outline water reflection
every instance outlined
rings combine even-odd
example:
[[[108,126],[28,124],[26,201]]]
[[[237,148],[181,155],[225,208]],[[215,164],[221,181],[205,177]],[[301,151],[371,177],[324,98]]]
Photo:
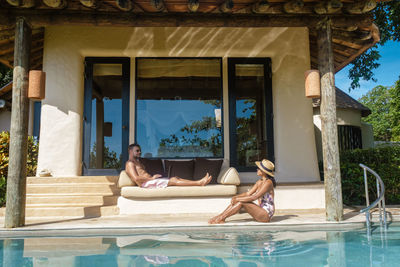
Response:
[[[116,266],[120,267],[137,266],[266,266],[291,266],[295,265],[320,266],[370,266],[383,265],[392,266],[397,264],[397,253],[400,248],[400,226],[389,228],[387,235],[381,235],[379,229],[373,231],[370,240],[364,229],[356,231],[316,231],[300,232],[292,231],[278,232],[252,231],[230,232],[219,232],[215,233],[203,232],[156,234],[142,234],[112,237],[73,237],[10,239],[1,240],[0,244],[3,249],[1,262],[2,266]]]

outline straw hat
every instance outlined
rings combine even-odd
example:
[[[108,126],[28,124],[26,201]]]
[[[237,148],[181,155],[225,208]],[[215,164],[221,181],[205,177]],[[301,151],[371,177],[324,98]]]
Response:
[[[260,170],[273,177],[274,177],[274,165],[271,161],[264,159],[261,161],[256,161],[255,163]]]

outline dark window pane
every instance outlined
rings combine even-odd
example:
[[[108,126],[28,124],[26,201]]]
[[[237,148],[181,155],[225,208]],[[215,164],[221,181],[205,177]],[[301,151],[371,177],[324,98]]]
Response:
[[[266,120],[265,116],[266,112],[265,105],[265,93],[264,64],[235,64],[235,79],[236,101],[236,122],[237,144],[236,149],[238,166],[245,167],[255,166],[254,161],[267,158],[266,133]]]
[[[92,106],[91,131],[90,154],[90,168],[99,169],[117,169],[121,168],[121,154],[122,150],[121,146],[122,124],[122,64],[94,64],[93,69]]]
[[[339,151],[351,150],[359,148],[361,149],[362,147],[362,139],[361,128],[356,126],[342,125],[338,125],[338,133],[339,147]]]
[[[222,131],[222,95],[221,68],[219,59],[137,59],[136,105],[136,140],[142,147],[143,157],[222,157]]]

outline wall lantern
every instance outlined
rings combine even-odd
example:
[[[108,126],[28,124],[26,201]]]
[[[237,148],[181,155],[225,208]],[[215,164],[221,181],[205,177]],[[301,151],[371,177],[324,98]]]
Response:
[[[29,81],[28,94],[28,98],[36,100],[41,100],[45,98],[45,82],[46,76],[45,72],[38,70],[31,70],[29,73]]]
[[[320,90],[320,74],[318,70],[309,70],[305,72],[305,93],[306,97],[311,98],[320,98],[321,95]]]

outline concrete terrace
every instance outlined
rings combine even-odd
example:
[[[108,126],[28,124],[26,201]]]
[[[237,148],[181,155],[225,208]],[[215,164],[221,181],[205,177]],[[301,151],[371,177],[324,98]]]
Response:
[[[247,213],[243,213],[230,217],[225,224],[217,225],[208,225],[207,220],[215,214],[190,214],[168,215],[121,215],[87,218],[40,217],[32,218],[28,218],[24,227],[10,229],[0,228],[0,237],[36,236],[79,235],[111,235],[139,233],[170,232],[194,230],[239,230],[244,229],[249,230],[253,230],[257,229],[266,231],[271,230],[323,230],[330,229],[334,230],[353,229],[357,229],[365,227],[365,215],[359,213],[358,208],[345,208],[344,213],[344,220],[340,222],[327,222],[325,219],[325,212],[322,210],[278,210],[270,223],[262,223],[254,222]],[[396,222],[400,221],[400,207],[396,206],[387,207],[388,217],[388,222]],[[379,214],[375,209],[373,216],[373,221],[377,222]],[[4,217],[0,217],[1,227],[4,223]]]

